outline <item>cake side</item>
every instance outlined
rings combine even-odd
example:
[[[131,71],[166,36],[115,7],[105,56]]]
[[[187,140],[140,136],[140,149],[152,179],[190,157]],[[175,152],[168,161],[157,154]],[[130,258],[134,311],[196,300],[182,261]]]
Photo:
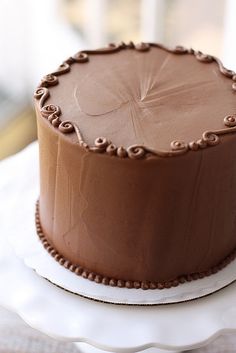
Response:
[[[40,152],[40,205],[38,221],[45,245],[58,253],[58,259],[72,269],[81,268],[80,273],[91,279],[106,278],[106,284],[117,285],[135,286],[145,288],[175,285],[182,281],[202,277],[216,271],[226,265],[234,256],[236,247],[235,232],[235,203],[232,190],[236,187],[235,182],[236,164],[234,155],[235,143],[235,117],[231,105],[231,97],[234,93],[229,84],[230,105],[225,107],[228,114],[216,119],[212,129],[206,130],[202,129],[202,134],[197,141],[186,143],[178,141],[172,143],[169,150],[155,150],[143,145],[111,147],[112,143],[107,139],[98,138],[94,147],[87,144],[76,122],[60,119],[61,111],[53,105],[47,104],[52,90],[47,87],[40,87],[36,93],[36,105]],[[95,130],[94,121],[89,122]],[[228,85],[230,80],[225,77]]]
[[[233,254],[236,246],[235,235],[235,212],[228,209],[235,210],[235,202],[232,191],[236,186],[236,168],[231,166],[235,164],[234,151],[236,141],[233,135],[225,137],[224,142],[212,148],[174,158],[162,158],[151,160],[142,160],[118,159],[84,151],[80,146],[69,143],[63,136],[55,134],[48,123],[39,116],[39,132],[41,183],[40,194],[40,221],[43,233],[48,241],[58,253],[73,264],[88,270],[87,275],[91,272],[115,280],[139,282],[171,283],[175,280],[200,276],[217,270],[217,265],[227,264],[229,255]]]

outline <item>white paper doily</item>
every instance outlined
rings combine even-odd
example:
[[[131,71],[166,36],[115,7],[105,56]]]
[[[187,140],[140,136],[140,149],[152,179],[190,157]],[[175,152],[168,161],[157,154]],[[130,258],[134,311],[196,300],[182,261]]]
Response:
[[[160,290],[152,290],[132,289],[113,287],[95,283],[76,275],[57,263],[47,252],[43,247],[36,234],[34,218],[35,208],[35,203],[39,193],[38,186],[39,181],[38,172],[38,168],[33,166],[37,160],[37,152],[31,157],[32,163],[30,161],[29,150],[26,150],[14,158],[21,160],[21,155],[28,154],[25,165],[21,165],[21,169],[27,177],[19,181],[18,175],[17,180],[19,186],[18,193],[12,212],[14,215],[11,220],[10,224],[9,239],[16,253],[24,262],[29,267],[35,270],[41,276],[47,279],[53,283],[71,292],[86,297],[101,301],[114,303],[147,305],[171,303],[185,301],[201,297],[218,290],[233,282],[236,278],[236,259],[224,269],[212,276],[190,282],[187,282],[176,287]]]

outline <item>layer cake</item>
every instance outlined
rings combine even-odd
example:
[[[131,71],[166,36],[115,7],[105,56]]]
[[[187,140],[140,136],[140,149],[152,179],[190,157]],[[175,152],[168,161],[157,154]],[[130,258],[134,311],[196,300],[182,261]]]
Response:
[[[156,43],[131,43],[111,44],[106,48],[82,51],[64,61],[56,71],[44,77],[35,93],[40,159],[40,196],[36,212],[36,225],[38,234],[45,247],[59,263],[79,275],[99,283],[128,288],[157,289],[167,288],[215,273],[234,259],[236,252],[236,96],[236,77],[233,71],[225,69],[219,59],[201,52],[179,46],[172,49]]]

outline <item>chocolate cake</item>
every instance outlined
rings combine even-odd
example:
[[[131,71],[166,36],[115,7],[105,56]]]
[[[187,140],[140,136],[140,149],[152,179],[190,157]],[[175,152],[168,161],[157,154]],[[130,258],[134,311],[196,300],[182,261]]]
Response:
[[[143,43],[136,45],[131,43],[110,44],[107,48],[82,51],[64,61],[56,71],[44,77],[35,93],[40,157],[40,196],[36,211],[36,228],[43,245],[59,263],[77,274],[96,282],[120,287],[150,289],[168,288],[189,281],[211,275],[224,267],[235,258],[236,248],[236,75],[222,65],[219,59],[201,52],[179,46],[172,49],[156,43]]]

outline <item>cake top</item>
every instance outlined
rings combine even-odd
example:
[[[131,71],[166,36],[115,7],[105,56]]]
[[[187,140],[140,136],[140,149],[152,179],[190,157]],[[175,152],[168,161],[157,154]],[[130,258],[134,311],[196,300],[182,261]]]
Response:
[[[47,118],[53,126],[61,132],[66,133],[73,143],[79,143],[82,147],[95,152],[102,152],[121,157],[140,158],[152,156],[172,156],[218,144],[222,135],[236,131],[236,77],[233,71],[225,69],[219,59],[192,49],[186,49],[180,46],[171,49],[159,44],[149,43],[142,43],[135,46],[132,42],[128,44],[112,45],[103,49],[82,51],[66,60],[55,72],[45,76],[35,94],[43,117]]]

